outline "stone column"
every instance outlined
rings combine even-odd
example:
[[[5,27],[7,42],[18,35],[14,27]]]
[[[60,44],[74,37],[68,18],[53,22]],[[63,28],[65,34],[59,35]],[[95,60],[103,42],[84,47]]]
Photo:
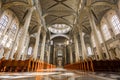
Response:
[[[74,38],[75,50],[75,54],[76,60],[74,61],[79,62],[80,58],[79,57],[79,50],[77,37],[76,35],[78,34],[74,34],[74,36],[73,34]]]
[[[96,28],[96,24],[94,20],[94,17],[91,11],[88,12],[90,12],[89,17],[89,19],[91,27],[94,37],[96,45],[97,53],[99,57],[99,60],[102,60],[103,58],[101,45],[99,41],[99,37],[98,39]]]
[[[90,37],[91,42],[90,40],[92,52],[94,55],[93,59],[96,60],[98,60],[97,55],[94,50],[94,48],[92,42],[93,44],[92,39],[93,34],[91,32]]]
[[[83,60],[86,60],[87,58],[87,52],[84,40],[84,32],[83,34],[82,30],[79,30],[80,37],[82,50],[82,54]]]
[[[27,41],[27,44],[24,52],[26,53],[24,55],[23,53],[22,60],[26,60],[27,58],[29,45],[30,39]]]
[[[67,63],[66,59],[67,61],[66,56],[66,44],[64,47],[64,52],[65,58],[64,56],[65,62],[64,61],[65,64],[64,65],[68,64]]]
[[[55,64],[55,59],[56,49],[54,44],[54,46],[53,57],[53,64]]]
[[[50,57],[51,47],[52,46],[48,45],[49,46],[48,57],[48,61],[46,62],[50,63]]]
[[[69,50],[70,54],[69,52],[70,56],[70,62],[72,65],[73,61],[72,50],[72,46],[73,45],[69,46]]]
[[[43,36],[41,47],[41,54],[40,52],[41,56],[40,54],[40,60],[44,61],[45,49],[46,36],[46,33],[44,31]]]
[[[40,37],[41,27],[40,25],[36,36],[36,40],[33,52],[33,56],[32,56],[35,61],[37,58],[38,49]]]
[[[21,56],[23,47],[24,47],[26,37],[30,23],[32,15],[32,13],[34,9],[34,7],[33,7],[29,9],[28,8],[28,13],[26,15],[25,21],[23,26],[24,30],[24,33],[22,37],[20,47],[18,51],[17,58],[17,60],[19,60]]]

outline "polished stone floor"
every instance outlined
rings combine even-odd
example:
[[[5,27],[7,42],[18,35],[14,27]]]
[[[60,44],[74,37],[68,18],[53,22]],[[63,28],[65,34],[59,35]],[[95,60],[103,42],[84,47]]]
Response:
[[[44,70],[41,72],[28,72],[12,73],[4,73],[6,72],[0,73],[0,80],[120,80],[120,76],[119,73],[107,73],[109,72],[104,73],[106,72],[102,73],[102,72],[100,73],[84,72],[71,70],[71,71],[60,68],[55,68],[57,69],[48,70]]]

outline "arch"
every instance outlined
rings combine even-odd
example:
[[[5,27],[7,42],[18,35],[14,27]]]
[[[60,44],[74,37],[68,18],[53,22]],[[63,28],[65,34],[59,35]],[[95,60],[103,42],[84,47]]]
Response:
[[[101,19],[100,23],[101,25],[108,22],[106,20],[105,17],[111,18],[109,17],[111,17],[115,14],[116,14],[115,10],[111,10],[113,9],[109,10],[105,13]]]
[[[103,5],[107,6],[112,7],[112,8],[116,6],[116,5],[113,4],[105,1],[100,1],[102,2],[95,2],[90,5],[92,6]]]
[[[31,6],[24,2],[15,1],[17,2],[11,2],[5,3],[2,7],[3,9],[7,9],[13,6],[20,6],[18,5],[23,6],[29,7]]]
[[[65,37],[63,38],[69,39],[69,36],[67,35],[62,34],[58,34],[56,35],[52,35],[50,38],[50,40],[56,37],[60,37],[58,36],[63,37]]]

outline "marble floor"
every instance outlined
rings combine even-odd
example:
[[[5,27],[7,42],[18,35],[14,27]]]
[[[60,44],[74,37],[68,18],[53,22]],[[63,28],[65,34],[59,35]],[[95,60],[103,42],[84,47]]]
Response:
[[[60,68],[55,68],[57,69],[48,70],[44,70],[41,72],[28,72],[12,73],[4,72],[0,73],[0,80],[120,80],[120,74],[118,73],[109,73],[108,72],[104,73],[106,72],[102,73],[103,72],[99,73],[85,72],[70,70],[71,71]]]

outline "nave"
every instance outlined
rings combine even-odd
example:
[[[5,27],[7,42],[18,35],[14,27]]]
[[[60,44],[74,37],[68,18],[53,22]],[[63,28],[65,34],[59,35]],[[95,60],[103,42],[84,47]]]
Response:
[[[95,73],[90,72],[88,73],[76,70],[68,70],[61,68],[57,68],[55,69],[46,69],[41,72],[29,72],[13,73],[8,73],[10,72],[6,73],[0,73],[0,80],[119,80],[120,78],[119,74],[120,76],[120,74],[116,73],[111,72],[113,73],[106,72],[104,73],[101,72]]]
[[[0,78],[4,80],[9,79],[23,79],[37,80],[41,79],[46,80],[44,79],[59,80],[78,80],[82,79],[89,80],[87,79],[94,80],[100,80],[104,79],[109,80],[119,79],[120,65],[120,0],[0,0]]]

